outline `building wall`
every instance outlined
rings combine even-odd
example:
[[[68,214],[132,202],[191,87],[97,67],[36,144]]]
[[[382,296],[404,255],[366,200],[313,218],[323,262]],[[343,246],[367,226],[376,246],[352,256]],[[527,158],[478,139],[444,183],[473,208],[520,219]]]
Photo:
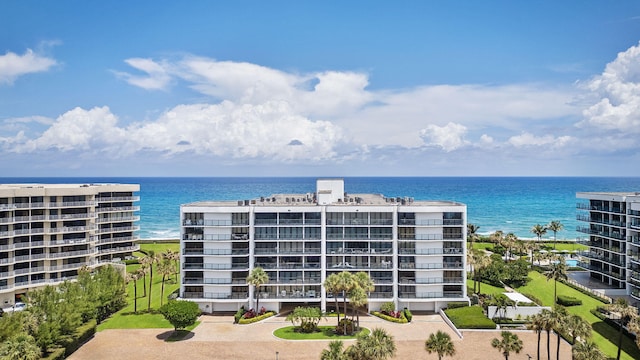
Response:
[[[29,290],[75,278],[79,269],[85,266],[93,267],[116,258],[123,258],[138,249],[137,234],[138,208],[135,204],[138,200],[139,185],[95,184],[1,184],[0,189],[0,307],[9,307]]]

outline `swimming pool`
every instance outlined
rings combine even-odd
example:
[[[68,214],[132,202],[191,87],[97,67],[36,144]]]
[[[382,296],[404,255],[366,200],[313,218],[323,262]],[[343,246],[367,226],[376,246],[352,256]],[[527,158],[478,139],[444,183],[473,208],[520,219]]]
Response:
[[[572,259],[565,260],[568,267],[577,267],[578,265],[578,260]]]

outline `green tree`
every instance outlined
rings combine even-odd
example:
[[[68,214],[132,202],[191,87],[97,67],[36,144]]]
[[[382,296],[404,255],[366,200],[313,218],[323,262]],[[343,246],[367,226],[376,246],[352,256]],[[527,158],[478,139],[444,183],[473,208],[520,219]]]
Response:
[[[502,241],[500,245],[504,246],[506,250],[505,255],[505,261],[509,262],[510,260],[511,262],[512,254],[512,249],[516,244],[518,240],[517,236],[513,233],[509,233],[502,237],[501,240]]]
[[[530,231],[532,233],[536,235],[538,239],[538,243],[539,242],[542,240],[542,236],[546,234],[547,232],[547,228],[543,225],[538,224],[534,225]]]
[[[550,360],[550,334],[555,325],[555,318],[552,311],[544,309],[539,313],[541,323],[543,328],[547,335],[547,356],[548,360]]]
[[[396,348],[393,336],[389,335],[384,329],[376,328],[368,335],[358,335],[356,343],[347,348],[346,353],[350,360],[385,360],[395,356]]]
[[[579,342],[573,346],[572,351],[572,355],[574,360],[605,360],[608,358],[603,354],[595,343],[590,341],[584,342]]]
[[[618,298],[614,303],[610,305],[610,310],[615,314],[618,319],[619,331],[617,347],[618,347],[616,360],[620,360],[622,345],[623,335],[623,328],[630,323],[635,322],[635,319],[638,318],[638,314],[637,309],[629,304],[625,298]]]
[[[560,353],[561,333],[567,331],[567,324],[566,320],[567,320],[569,314],[563,306],[557,306],[557,308],[552,312],[555,324],[555,330],[557,339],[556,348],[556,359],[560,359]]]
[[[576,344],[579,337],[582,342],[590,338],[592,334],[591,324],[580,316],[575,314],[570,314],[565,320],[565,327],[572,340],[572,344]]]
[[[527,328],[536,332],[537,336],[537,360],[540,360],[540,350],[541,334],[544,329],[544,319],[543,319],[541,314],[534,314],[530,319],[529,323],[527,324]]]
[[[496,306],[496,311],[493,317],[498,319],[498,324],[500,325],[502,320],[506,317],[506,311],[509,306],[513,306],[515,303],[503,294],[498,294],[491,297],[491,305]]]
[[[322,318],[322,313],[320,308],[314,307],[303,307],[297,306],[292,312],[287,315],[286,320],[291,321],[294,326],[298,327],[299,330],[304,333],[312,333],[318,329],[318,324]]]
[[[134,313],[137,313],[137,297],[138,299],[137,292],[137,282],[143,275],[139,268],[138,270],[132,273],[128,273],[127,276],[127,281],[133,281],[134,297]]]
[[[494,338],[491,342],[491,346],[498,349],[502,353],[506,360],[508,360],[511,352],[515,352],[517,354],[521,351],[523,347],[523,343],[516,334],[512,333],[508,331],[501,331],[501,339]]]
[[[149,267],[149,279],[148,302],[148,306],[147,311],[150,312],[151,310],[152,293],[153,277],[154,272],[153,269],[153,265],[157,263],[158,261],[158,257],[153,250],[149,250],[147,255],[143,258],[145,263],[147,263]]]
[[[471,249],[473,248],[473,243],[479,239],[479,235],[478,233],[480,226],[471,223],[467,223],[467,240],[469,244]]]
[[[441,360],[443,356],[453,356],[455,353],[455,348],[453,343],[449,334],[439,330],[435,333],[431,333],[429,337],[425,342],[425,347],[426,351],[430,354],[434,352],[438,354],[438,359]]]
[[[162,258],[170,262],[173,262],[172,274],[176,276],[175,280],[177,284],[177,280],[178,282],[177,276],[179,272],[179,264],[180,254],[177,252],[170,250],[172,249],[167,249],[166,251],[162,253]]]
[[[556,256],[550,265],[550,269],[544,273],[547,278],[547,281],[553,279],[554,281],[554,308],[557,303],[557,280],[567,280],[567,266],[565,260],[563,256]]]
[[[159,263],[157,267],[157,271],[162,275],[161,290],[161,303],[160,301],[161,306],[163,305],[164,295],[164,289],[166,280],[174,273],[174,267],[168,259],[164,259]]]
[[[42,353],[35,340],[32,336],[24,333],[21,333],[0,344],[0,360],[36,360],[41,358]]]
[[[254,294],[256,301],[256,311],[259,311],[258,306],[259,308],[259,290],[260,286],[261,286],[269,281],[269,277],[262,267],[254,267],[246,279],[247,284],[254,286]]]
[[[329,349],[322,350],[321,356],[320,360],[347,360],[347,359],[344,353],[343,346],[343,342],[339,340],[334,340],[329,343]]]
[[[337,315],[337,323],[340,324],[340,311],[338,303],[338,296],[341,292],[338,275],[337,273],[333,273],[326,277],[324,284],[325,290],[328,294],[331,294],[334,299],[335,303],[335,307]]]
[[[564,226],[561,222],[557,220],[553,220],[547,225],[547,229],[553,232],[554,236],[554,249],[556,249],[556,241],[557,241],[556,237],[557,233],[563,230]]]
[[[365,306],[368,302],[368,294],[375,289],[374,283],[369,274],[361,271],[353,275],[354,286],[349,295],[353,310],[357,317],[356,324],[357,324],[356,329],[359,329],[359,315],[358,308]]]
[[[201,313],[197,303],[191,301],[173,300],[162,306],[159,310],[162,315],[173,325],[175,331],[194,325]]]

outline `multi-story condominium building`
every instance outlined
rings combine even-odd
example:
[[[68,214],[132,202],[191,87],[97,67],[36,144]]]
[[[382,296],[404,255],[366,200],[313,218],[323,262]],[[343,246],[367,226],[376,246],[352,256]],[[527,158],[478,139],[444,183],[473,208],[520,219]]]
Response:
[[[609,295],[629,295],[635,299],[640,301],[640,193],[581,192],[576,194],[578,199],[584,199],[577,203],[578,214],[577,219],[588,224],[578,226],[577,231],[584,233],[587,237],[578,239],[580,243],[587,245],[590,249],[582,254],[585,260],[579,264],[589,271],[591,278],[607,285],[614,290],[609,291]]]
[[[342,179],[318,179],[316,192],[304,194],[281,194],[234,202],[224,201],[204,201],[181,206],[181,298],[196,301],[204,312],[234,311],[242,306],[254,307],[254,288],[247,285],[246,278],[253,268],[262,267],[268,274],[269,282],[258,288],[260,305],[276,310],[304,305],[316,305],[326,311],[334,306],[332,295],[325,292],[323,284],[328,275],[344,271],[366,271],[375,283],[375,290],[369,294],[369,310],[376,310],[384,302],[394,301],[398,308],[408,307],[412,310],[437,311],[451,301],[468,301],[466,290],[466,205],[447,201],[415,201],[411,198],[389,197],[373,194],[346,194]]]
[[[124,257],[139,249],[136,243],[139,217],[138,197],[139,185],[101,184],[1,184],[0,189],[0,306],[10,308],[26,291],[45,285],[54,285],[66,280],[75,278],[79,269],[84,266],[94,267],[101,263]]]

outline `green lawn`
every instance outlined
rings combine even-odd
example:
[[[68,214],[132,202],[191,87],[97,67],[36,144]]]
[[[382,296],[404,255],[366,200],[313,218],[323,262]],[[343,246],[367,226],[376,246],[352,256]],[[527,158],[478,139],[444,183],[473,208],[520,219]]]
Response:
[[[98,326],[97,330],[112,329],[143,328],[172,328],[172,325],[157,311],[160,307],[162,280],[162,276],[156,273],[156,268],[154,265],[153,283],[151,295],[151,312],[147,313],[148,303],[148,297],[143,297],[144,292],[143,287],[143,279],[137,281],[137,307],[138,313],[134,315],[134,300],[133,296],[134,292],[134,283],[130,282],[127,286],[128,296],[128,305],[113,315]],[[160,244],[141,244],[141,249],[146,250],[153,250],[158,254],[170,249],[174,251],[179,251],[179,243],[164,243]],[[171,280],[165,282],[164,297],[163,303],[166,303],[167,296],[179,288],[179,281],[176,281],[176,277],[172,276]],[[127,272],[133,272],[141,265],[135,264],[127,266]],[[147,290],[150,279],[149,275],[147,275],[146,282]],[[142,253],[136,253],[135,256],[142,256]]]
[[[467,306],[459,308],[450,309],[444,310],[448,318],[455,324],[456,328],[465,329],[495,329],[496,325],[493,321],[485,316],[482,307],[477,305],[473,306]]]
[[[588,247],[584,245],[576,243],[556,243],[556,250],[561,251],[565,250],[569,251],[573,251],[575,250],[579,251],[588,250]],[[473,242],[473,248],[476,249],[488,250],[491,251],[495,244],[487,242]],[[553,250],[554,246],[553,242],[543,242],[541,249],[544,249],[548,251]]]
[[[603,303],[572,288],[561,283],[557,283],[557,294],[574,297],[582,300],[582,305],[566,308],[570,313],[580,315],[584,319],[591,323],[593,330],[592,334],[592,339],[607,356],[615,358],[617,351],[617,346],[618,332],[612,327],[602,321],[594,315],[590,313],[590,310],[603,305]],[[545,276],[537,272],[530,272],[528,276],[532,279],[527,285],[516,289],[522,293],[527,293],[534,294],[542,301],[545,306],[553,306],[553,288],[554,284],[553,280],[547,281]],[[633,341],[625,337],[623,341],[623,351],[621,359],[640,359],[640,351]]]
[[[501,294],[505,292],[505,289],[501,287],[496,287],[492,285],[482,282],[481,281],[480,288],[480,293],[485,294],[492,295]],[[467,284],[468,292],[470,295],[473,291],[473,287],[474,283],[472,279],[467,279]]]
[[[287,327],[280,328],[274,331],[274,336],[282,339],[291,340],[342,340],[355,339],[358,335],[348,336],[336,335],[334,332],[335,326],[318,326],[320,332],[308,333],[310,334],[296,332],[294,326],[289,326]],[[360,334],[368,335],[370,331],[366,328],[361,328]]]

